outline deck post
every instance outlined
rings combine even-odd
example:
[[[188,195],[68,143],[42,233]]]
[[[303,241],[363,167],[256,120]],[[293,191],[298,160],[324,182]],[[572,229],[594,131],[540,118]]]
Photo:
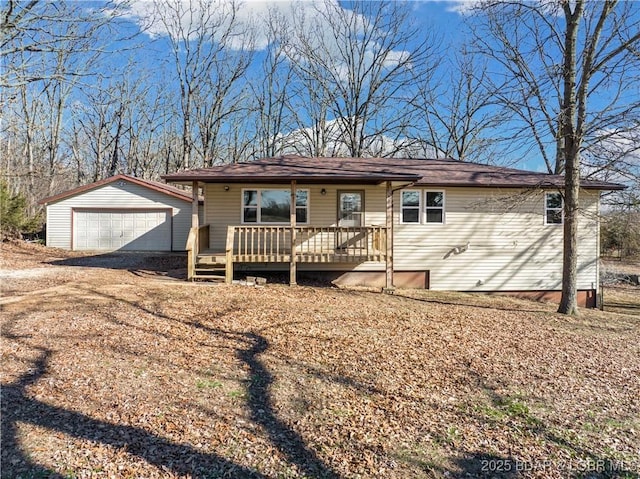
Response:
[[[393,289],[394,278],[393,265],[393,190],[391,181],[387,181],[386,184],[386,243],[385,259],[386,273],[385,289],[389,291]]]
[[[290,269],[290,285],[294,287],[297,283],[297,270],[296,259],[297,261],[296,246],[296,188],[297,184],[296,180],[292,180],[290,188],[290,217],[291,239]]]
[[[195,277],[195,272],[197,260],[197,256],[199,252],[199,217],[198,212],[199,206],[198,183],[197,181],[192,181],[192,216],[191,227],[187,241],[186,247],[188,251],[187,266],[187,277],[189,281],[193,281]]]
[[[228,226],[227,230],[227,234],[225,252],[225,284],[232,284],[233,280],[234,267],[233,262],[233,253],[235,233],[235,226]]]

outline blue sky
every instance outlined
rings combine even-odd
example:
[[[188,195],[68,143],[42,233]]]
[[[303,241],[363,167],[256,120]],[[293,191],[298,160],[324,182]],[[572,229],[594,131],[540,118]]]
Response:
[[[131,71],[132,76],[144,74],[155,80],[159,88],[167,88],[166,80],[175,74],[171,61],[166,34],[161,25],[154,22],[146,32],[134,40],[141,47],[109,55],[103,64],[103,68],[106,73],[122,71],[129,61],[141,67],[139,72]],[[462,42],[465,29],[464,23],[466,7],[473,1],[413,1],[408,3],[412,10],[413,20],[419,28],[426,32],[433,31],[442,38],[442,46],[445,56]],[[260,20],[266,16],[267,9],[271,5],[277,8],[286,16],[290,10],[292,4],[301,4],[310,5],[313,0],[287,1],[283,0],[272,2],[245,0],[238,13],[240,20],[247,22]],[[129,0],[126,21],[131,28],[137,29],[138,25],[145,24],[153,4],[144,0]],[[523,168],[542,171],[545,169],[539,154],[536,150],[526,151],[521,149],[510,152],[519,158],[518,166]],[[256,60],[260,59],[261,53],[266,45],[266,38],[259,28],[256,38]],[[349,2],[339,2],[345,10],[349,10]],[[257,61],[253,65],[253,73],[257,74],[259,66]],[[113,48],[123,48],[125,44],[112,45]]]
[[[458,1],[433,1],[417,0],[408,2],[414,13],[413,21],[422,28],[430,31],[434,30],[443,37],[446,43],[454,44],[462,38],[462,27],[463,15],[456,10],[463,11],[461,7],[470,2]],[[314,0],[276,0],[272,1],[254,0],[244,0],[240,5],[239,18],[244,21],[255,21],[265,17],[268,8],[276,7],[285,14],[289,11],[291,5],[302,4],[311,5]],[[142,50],[135,52],[136,60],[158,64],[156,55],[161,57],[168,53],[166,44],[161,39],[166,35],[166,31],[156,23],[153,27],[146,29],[147,33],[136,40],[145,46]],[[132,28],[136,28],[145,23],[144,17],[150,14],[152,2],[145,0],[121,0],[130,5],[126,19]],[[256,52],[264,49],[266,45],[266,39],[263,34],[259,32],[257,38]],[[349,10],[349,2],[338,2],[345,10]]]
[[[167,38],[167,30],[158,22],[150,23],[146,19],[150,17],[153,4],[147,1],[129,0],[126,18],[133,28],[138,24],[147,26],[146,32],[135,40],[141,44],[141,48],[122,54],[115,55],[110,59],[116,64],[108,69],[116,71],[129,61],[142,66],[145,73],[156,76],[160,82],[161,75],[173,75],[173,70]],[[441,1],[412,1],[407,3],[412,12],[411,20],[419,30],[426,34],[433,33],[433,37],[442,43],[443,50],[455,49],[457,44],[462,38],[462,15],[454,10],[465,2]],[[286,17],[292,15],[292,5],[297,7],[301,4],[311,13],[314,7],[322,9],[323,0],[264,1],[244,0],[238,12],[238,18],[243,22],[252,23],[256,29],[254,72],[259,72],[260,62],[267,43],[266,35],[260,21],[267,17],[268,8],[275,8]],[[332,0],[348,12],[350,7],[349,2],[340,2]],[[424,37],[415,37],[416,43],[422,41]],[[160,74],[161,68],[166,68],[165,73]]]

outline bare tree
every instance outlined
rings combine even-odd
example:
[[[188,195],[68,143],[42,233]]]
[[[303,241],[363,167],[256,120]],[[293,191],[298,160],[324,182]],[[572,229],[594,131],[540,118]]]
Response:
[[[130,125],[127,149],[128,153],[125,172],[136,177],[151,179],[157,179],[160,175],[175,171],[175,161],[165,161],[167,154],[171,155],[172,146],[169,133],[177,130],[173,122],[174,105],[169,90],[165,90],[145,77],[134,84],[135,89],[127,108],[127,114],[130,119]]]
[[[14,142],[20,142],[19,152],[2,172],[16,192],[24,193],[33,212],[37,200],[69,185],[67,154],[63,149],[63,134],[69,100],[83,80],[96,74],[96,64],[106,51],[106,45],[123,36],[113,34],[120,12],[118,5],[107,2],[99,6],[89,7],[81,2],[55,2],[36,0],[23,2],[8,0],[0,6],[0,84],[3,88],[1,101],[6,123],[2,123],[2,139],[7,142],[10,130]]]
[[[562,295],[559,312],[567,314],[577,314],[577,232],[581,170],[581,159],[587,150],[615,130],[617,134],[637,128],[640,111],[640,96],[637,89],[638,73],[640,66],[640,7],[634,2],[570,0],[557,0],[541,2],[489,2],[482,5],[479,26],[475,32],[475,41],[480,51],[499,64],[506,73],[496,80],[499,85],[498,98],[520,118],[522,131],[536,142],[550,172],[565,174],[564,201],[564,241]]]
[[[254,107],[256,118],[256,143],[255,151],[251,156],[263,156],[272,157],[281,154],[283,150],[281,135],[292,121],[292,111],[291,107],[293,67],[286,53],[286,47],[290,33],[287,19],[280,10],[270,7],[268,15],[264,22],[267,40],[267,46],[261,66],[260,77],[251,82],[249,86],[253,89]]]
[[[414,101],[416,115],[414,121],[414,136],[422,139],[432,145],[445,156],[463,161],[489,162],[499,160],[503,155],[492,154],[500,145],[504,146],[499,130],[505,119],[503,108],[495,102],[495,93],[486,80],[488,75],[487,64],[478,57],[474,57],[463,45],[460,53],[446,59],[442,59],[430,75],[423,75],[415,79],[418,90],[418,94]]]
[[[160,24],[169,41],[177,77],[182,125],[181,130],[181,160],[178,167],[185,168],[202,165],[209,166],[219,158],[217,150],[225,122],[231,115],[237,114],[242,110],[240,82],[251,61],[252,39],[248,28],[240,23],[237,18],[238,4],[234,2],[207,0],[174,0],[166,1],[156,0],[153,21]]]
[[[327,120],[337,121],[349,156],[357,157],[367,155],[375,142],[385,135],[395,136],[403,128],[410,103],[406,98],[414,94],[412,84],[417,72],[426,68],[436,45],[432,38],[411,23],[411,5],[395,2],[370,2],[362,1],[350,3],[348,11],[330,0],[313,6],[313,15],[306,16],[303,9],[294,17],[294,33],[288,52],[295,67],[300,84],[311,95],[302,97],[308,104],[300,120],[311,120],[310,134],[317,154],[326,154]]]
[[[45,0],[5,0],[0,7],[0,60],[3,67],[0,71],[0,87],[14,87],[27,83],[40,81],[73,77],[85,77],[93,73],[91,60],[103,53],[108,53],[107,45],[115,40],[131,39],[136,35],[121,27],[120,20],[124,8],[121,2],[106,1],[98,5],[88,6],[82,2],[62,0],[53,2]],[[62,54],[66,56],[66,71],[62,72],[50,69],[42,69],[43,62]]]

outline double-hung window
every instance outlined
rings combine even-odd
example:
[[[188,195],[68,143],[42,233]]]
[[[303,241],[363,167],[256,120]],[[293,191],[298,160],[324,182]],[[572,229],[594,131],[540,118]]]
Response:
[[[242,215],[242,223],[252,223],[281,224],[290,222],[290,211],[291,197],[290,190],[286,189],[243,189],[242,204],[243,208]],[[302,189],[296,190],[295,201],[296,223],[308,223],[308,190]]]
[[[444,218],[445,196],[444,191],[425,191],[425,201],[426,223],[444,223]]]
[[[420,223],[421,211],[421,193],[417,190],[407,190],[401,192],[401,223]]]
[[[444,211],[445,207],[445,195],[444,191],[405,190],[401,192],[401,223],[431,223],[440,224],[444,223],[445,215]]]
[[[561,194],[557,192],[551,193],[545,193],[545,224],[563,224],[563,199]]]

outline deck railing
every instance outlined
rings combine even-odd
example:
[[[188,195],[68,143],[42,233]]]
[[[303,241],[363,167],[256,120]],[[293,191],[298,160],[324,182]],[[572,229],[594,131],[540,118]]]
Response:
[[[385,253],[386,228],[381,226],[347,227],[310,227],[297,227],[296,244],[296,253],[299,257],[301,262],[348,262],[364,260],[375,261],[383,261]]]
[[[278,262],[289,261],[284,257],[291,253],[291,228],[286,226],[228,226],[227,247],[227,251],[231,250],[235,261],[240,262]]]
[[[226,246],[227,262],[290,262],[293,254],[296,262],[344,262],[367,261],[384,261],[386,252],[386,226],[345,227],[323,226],[295,226],[295,242],[292,246],[292,228],[288,226],[229,226]]]

